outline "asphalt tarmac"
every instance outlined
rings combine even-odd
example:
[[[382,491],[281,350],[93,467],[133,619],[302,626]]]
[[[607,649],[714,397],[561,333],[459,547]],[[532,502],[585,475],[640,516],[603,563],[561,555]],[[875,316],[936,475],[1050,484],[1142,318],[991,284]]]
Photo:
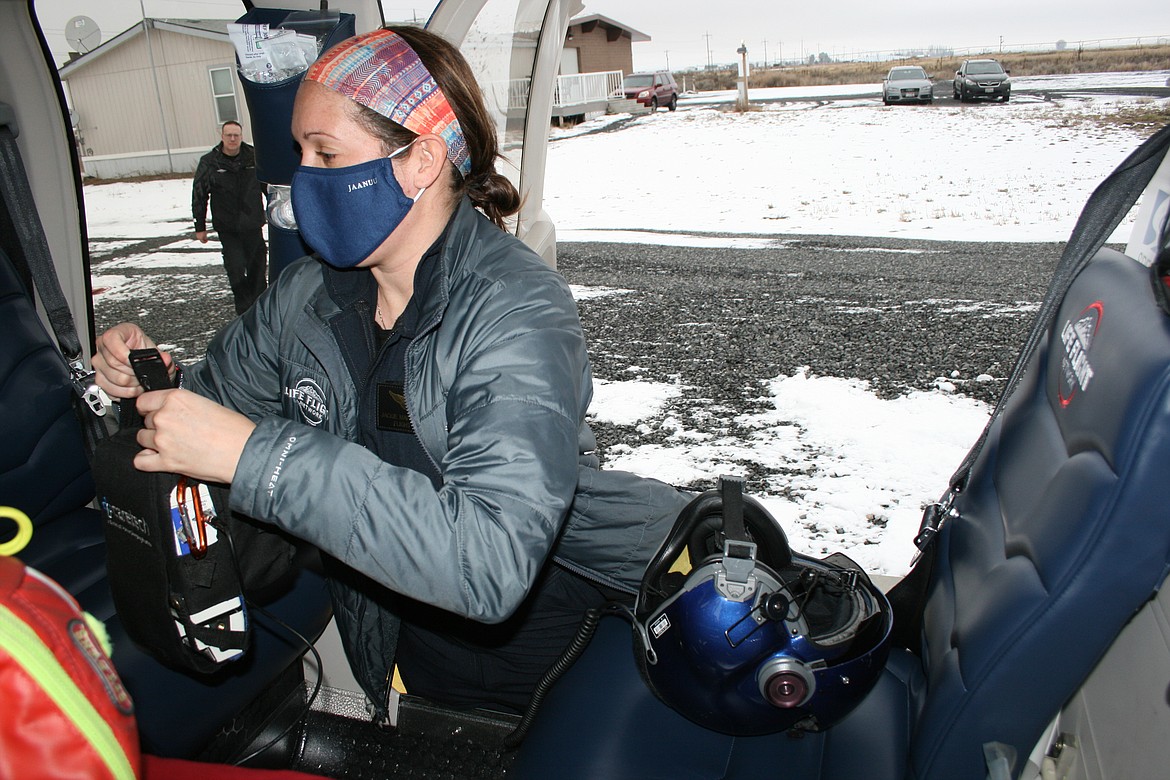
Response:
[[[596,377],[607,379],[644,379],[677,382],[684,391],[669,411],[688,429],[709,431],[713,425],[734,436],[737,415],[762,410],[762,382],[806,368],[812,375],[862,379],[883,398],[941,387],[992,403],[997,400],[1045,292],[1063,245],[937,242],[806,236],[786,238],[778,249],[738,250],[611,244],[565,244],[560,247],[559,266],[570,283],[623,289],[631,292],[582,300],[579,305]],[[633,427],[622,429],[595,424],[601,450],[616,440],[631,446],[653,442],[654,431]]]
[[[678,383],[684,391],[669,411],[694,431],[715,428],[734,434],[737,414],[760,410],[763,382],[807,367],[813,375],[863,379],[883,398],[940,387],[993,403],[999,396],[1058,261],[1062,244],[922,241],[851,237],[779,236],[773,249],[732,249],[608,243],[560,243],[557,266],[570,284],[623,291],[580,300],[579,308],[596,378],[612,380],[642,379]],[[201,356],[214,333],[234,315],[222,268],[210,265],[176,270],[119,269],[143,295],[94,298],[98,331],[128,318],[188,362]],[[643,430],[596,424],[602,458],[607,444],[619,441],[632,446],[652,442],[656,425]],[[116,255],[94,262],[95,275]]]

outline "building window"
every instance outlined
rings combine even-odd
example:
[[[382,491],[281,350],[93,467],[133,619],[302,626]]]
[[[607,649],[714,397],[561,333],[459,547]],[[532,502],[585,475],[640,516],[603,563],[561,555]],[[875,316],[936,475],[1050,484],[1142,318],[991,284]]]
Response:
[[[239,121],[239,114],[237,106],[235,91],[235,78],[232,67],[223,67],[209,70],[213,97],[215,102],[218,124],[222,125],[226,121]]]

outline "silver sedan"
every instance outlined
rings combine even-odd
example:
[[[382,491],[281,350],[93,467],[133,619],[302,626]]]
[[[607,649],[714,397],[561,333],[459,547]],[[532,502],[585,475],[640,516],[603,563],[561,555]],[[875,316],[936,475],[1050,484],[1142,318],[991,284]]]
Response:
[[[883,81],[882,88],[882,97],[884,105],[889,105],[893,103],[931,103],[933,99],[933,85],[928,75],[921,66],[898,66],[890,69]]]

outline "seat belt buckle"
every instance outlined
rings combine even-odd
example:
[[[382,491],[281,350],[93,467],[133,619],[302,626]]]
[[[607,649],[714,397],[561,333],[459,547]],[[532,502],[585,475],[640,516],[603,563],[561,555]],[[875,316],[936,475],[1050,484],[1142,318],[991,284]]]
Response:
[[[930,504],[925,507],[919,529],[914,541],[917,551],[910,566],[915,566],[934,541],[946,519],[957,514],[954,509],[955,490],[951,490],[938,502]]]
[[[104,417],[112,405],[111,398],[95,383],[96,373],[91,370],[87,371],[79,359],[69,362],[70,376],[74,391],[95,416]]]
[[[919,530],[914,539],[914,543],[920,553],[929,545],[937,534],[941,524],[942,514],[938,504],[930,504],[924,510]]]

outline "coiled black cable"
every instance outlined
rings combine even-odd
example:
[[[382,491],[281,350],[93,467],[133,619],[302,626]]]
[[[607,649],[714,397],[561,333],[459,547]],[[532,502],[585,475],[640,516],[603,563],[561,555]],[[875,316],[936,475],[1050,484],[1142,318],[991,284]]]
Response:
[[[602,606],[586,610],[576,635],[557,661],[543,674],[534,691],[525,712],[516,727],[504,740],[504,748],[515,749],[521,744],[529,729],[545,696],[555,682],[575,663],[591,641],[601,617],[606,613],[617,614],[633,618],[627,607],[617,602],[608,602]]]

